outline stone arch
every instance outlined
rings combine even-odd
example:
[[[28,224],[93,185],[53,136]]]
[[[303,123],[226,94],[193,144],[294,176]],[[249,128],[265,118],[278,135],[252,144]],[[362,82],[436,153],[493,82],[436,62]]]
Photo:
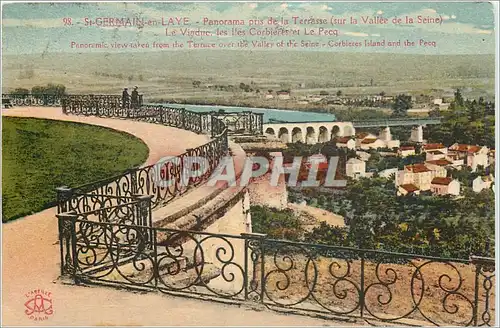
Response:
[[[289,143],[290,141],[290,137],[288,129],[285,127],[281,127],[279,130],[278,134],[278,138],[284,143]]]
[[[328,134],[328,129],[324,126],[320,126],[318,136],[318,142],[321,143],[327,142],[331,139],[330,138]]]
[[[347,124],[344,128],[344,134],[342,135],[347,136],[352,136],[356,133],[355,132],[352,126],[348,125]]]
[[[306,144],[315,144],[317,139],[316,134],[314,127],[310,126],[306,128]]]
[[[334,125],[332,128],[331,133],[331,139],[333,140],[335,137],[340,136],[341,129],[340,128],[338,125]]]
[[[269,136],[276,137],[276,135],[275,131],[272,127],[268,127],[265,132],[266,135]]]
[[[298,127],[294,127],[292,130],[292,143],[300,142],[304,142],[303,136],[302,129]]]

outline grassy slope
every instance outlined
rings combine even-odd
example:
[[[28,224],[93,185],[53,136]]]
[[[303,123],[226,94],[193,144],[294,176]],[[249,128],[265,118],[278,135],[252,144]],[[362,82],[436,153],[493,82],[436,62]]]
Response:
[[[3,117],[2,150],[2,221],[4,222],[39,211],[53,204],[55,200],[55,188],[62,185],[75,186],[101,179],[120,173],[129,168],[143,163],[147,157],[149,151],[146,145],[140,140],[128,134],[105,128],[76,123],[71,123],[49,120]]]

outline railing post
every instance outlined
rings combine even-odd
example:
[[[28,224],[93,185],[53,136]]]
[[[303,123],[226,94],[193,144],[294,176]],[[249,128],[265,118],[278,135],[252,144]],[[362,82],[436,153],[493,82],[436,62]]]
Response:
[[[77,215],[74,213],[65,213],[56,215],[58,219],[59,233],[60,252],[61,270],[61,276],[71,275],[76,283],[77,281],[76,275],[76,271],[78,266],[78,261],[76,247],[76,232],[75,228]]]
[[[365,285],[364,278],[365,271],[364,273],[365,267],[365,253],[361,251],[361,256],[360,267],[361,265],[360,272],[360,290],[359,299],[360,313],[360,317],[363,318],[364,311],[365,295]]]
[[[181,126],[184,130],[185,128],[185,121],[186,117],[185,110],[186,112],[185,108],[182,108],[181,111]]]
[[[137,222],[134,224],[145,227],[147,228],[141,229],[144,236],[139,240],[143,240],[146,245],[142,245],[145,250],[146,248],[151,249],[154,247],[154,237],[151,232],[152,224],[152,210],[151,201],[153,197],[152,195],[138,195],[134,197],[138,200],[137,209],[138,207],[137,216]]]
[[[133,168],[129,170],[130,178],[130,182],[131,186],[130,191],[131,189],[131,195],[135,195],[138,193],[137,176],[137,168]]]
[[[211,117],[211,138],[215,138],[213,137],[217,134],[215,133],[216,127],[216,123],[217,125],[216,119],[214,115],[209,116]]]
[[[61,213],[68,212],[70,209],[67,202],[72,197],[73,193],[72,189],[66,186],[56,187],[56,192],[57,196],[56,200],[57,204],[57,213]]]
[[[493,287],[492,279],[495,277],[495,259],[491,258],[475,256],[470,256],[470,263],[475,266],[474,298],[473,307],[473,315],[472,322],[473,326],[491,326],[491,319],[495,320],[495,316],[490,314],[490,305],[491,291]],[[484,306],[484,311],[480,316],[484,321],[480,323],[478,322],[479,316],[479,296],[480,298],[479,289],[482,287],[485,293]],[[482,285],[479,280],[482,276],[483,280]],[[489,271],[491,274],[487,274]]]
[[[256,302],[264,303],[265,287],[265,268],[264,243],[267,236],[266,234],[254,233],[242,233],[241,236],[245,238],[245,252],[244,256],[245,260],[244,267],[245,273],[244,282],[245,300],[252,300]],[[251,269],[249,266],[251,260]],[[259,259],[260,261],[260,269],[259,266]],[[259,284],[259,278],[260,280],[260,287]],[[258,273],[260,270],[260,276]]]
[[[139,215],[138,219],[136,223],[138,225],[151,227],[152,225],[152,220],[151,201],[153,196],[151,195],[137,195],[134,197],[138,200]]]

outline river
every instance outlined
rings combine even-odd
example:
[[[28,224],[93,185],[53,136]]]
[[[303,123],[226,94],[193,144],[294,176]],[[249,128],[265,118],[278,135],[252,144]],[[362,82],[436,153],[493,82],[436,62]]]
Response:
[[[199,112],[204,112],[217,111],[221,108],[227,112],[235,112],[250,111],[264,114],[264,123],[269,123],[270,119],[291,122],[316,122],[335,121],[335,115],[333,114],[320,113],[273,109],[261,108],[244,107],[201,105],[179,104],[173,104],[169,103],[164,105],[177,108],[184,108],[188,110]]]

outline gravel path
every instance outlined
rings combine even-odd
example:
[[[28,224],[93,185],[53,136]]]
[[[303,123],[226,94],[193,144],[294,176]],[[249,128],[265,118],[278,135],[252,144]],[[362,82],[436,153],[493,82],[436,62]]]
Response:
[[[203,326],[250,326],[331,325],[336,323],[330,321],[302,316],[280,314],[268,310],[256,311],[248,308],[152,293],[143,294],[109,288],[94,286],[90,287],[66,285],[57,280],[59,273],[59,249],[57,234],[56,208],[51,208],[41,212],[2,225],[2,326],[59,326]],[[153,163],[162,157],[182,153],[184,149],[202,144],[207,140],[207,136],[200,136],[183,130],[152,124],[123,120],[88,117],[64,116],[59,108],[26,107],[4,110],[2,116],[37,117],[94,124],[128,132],[142,139],[148,146],[150,151],[147,163]],[[26,293],[35,289],[41,289],[51,293],[54,313],[45,320],[36,322],[25,314]]]

